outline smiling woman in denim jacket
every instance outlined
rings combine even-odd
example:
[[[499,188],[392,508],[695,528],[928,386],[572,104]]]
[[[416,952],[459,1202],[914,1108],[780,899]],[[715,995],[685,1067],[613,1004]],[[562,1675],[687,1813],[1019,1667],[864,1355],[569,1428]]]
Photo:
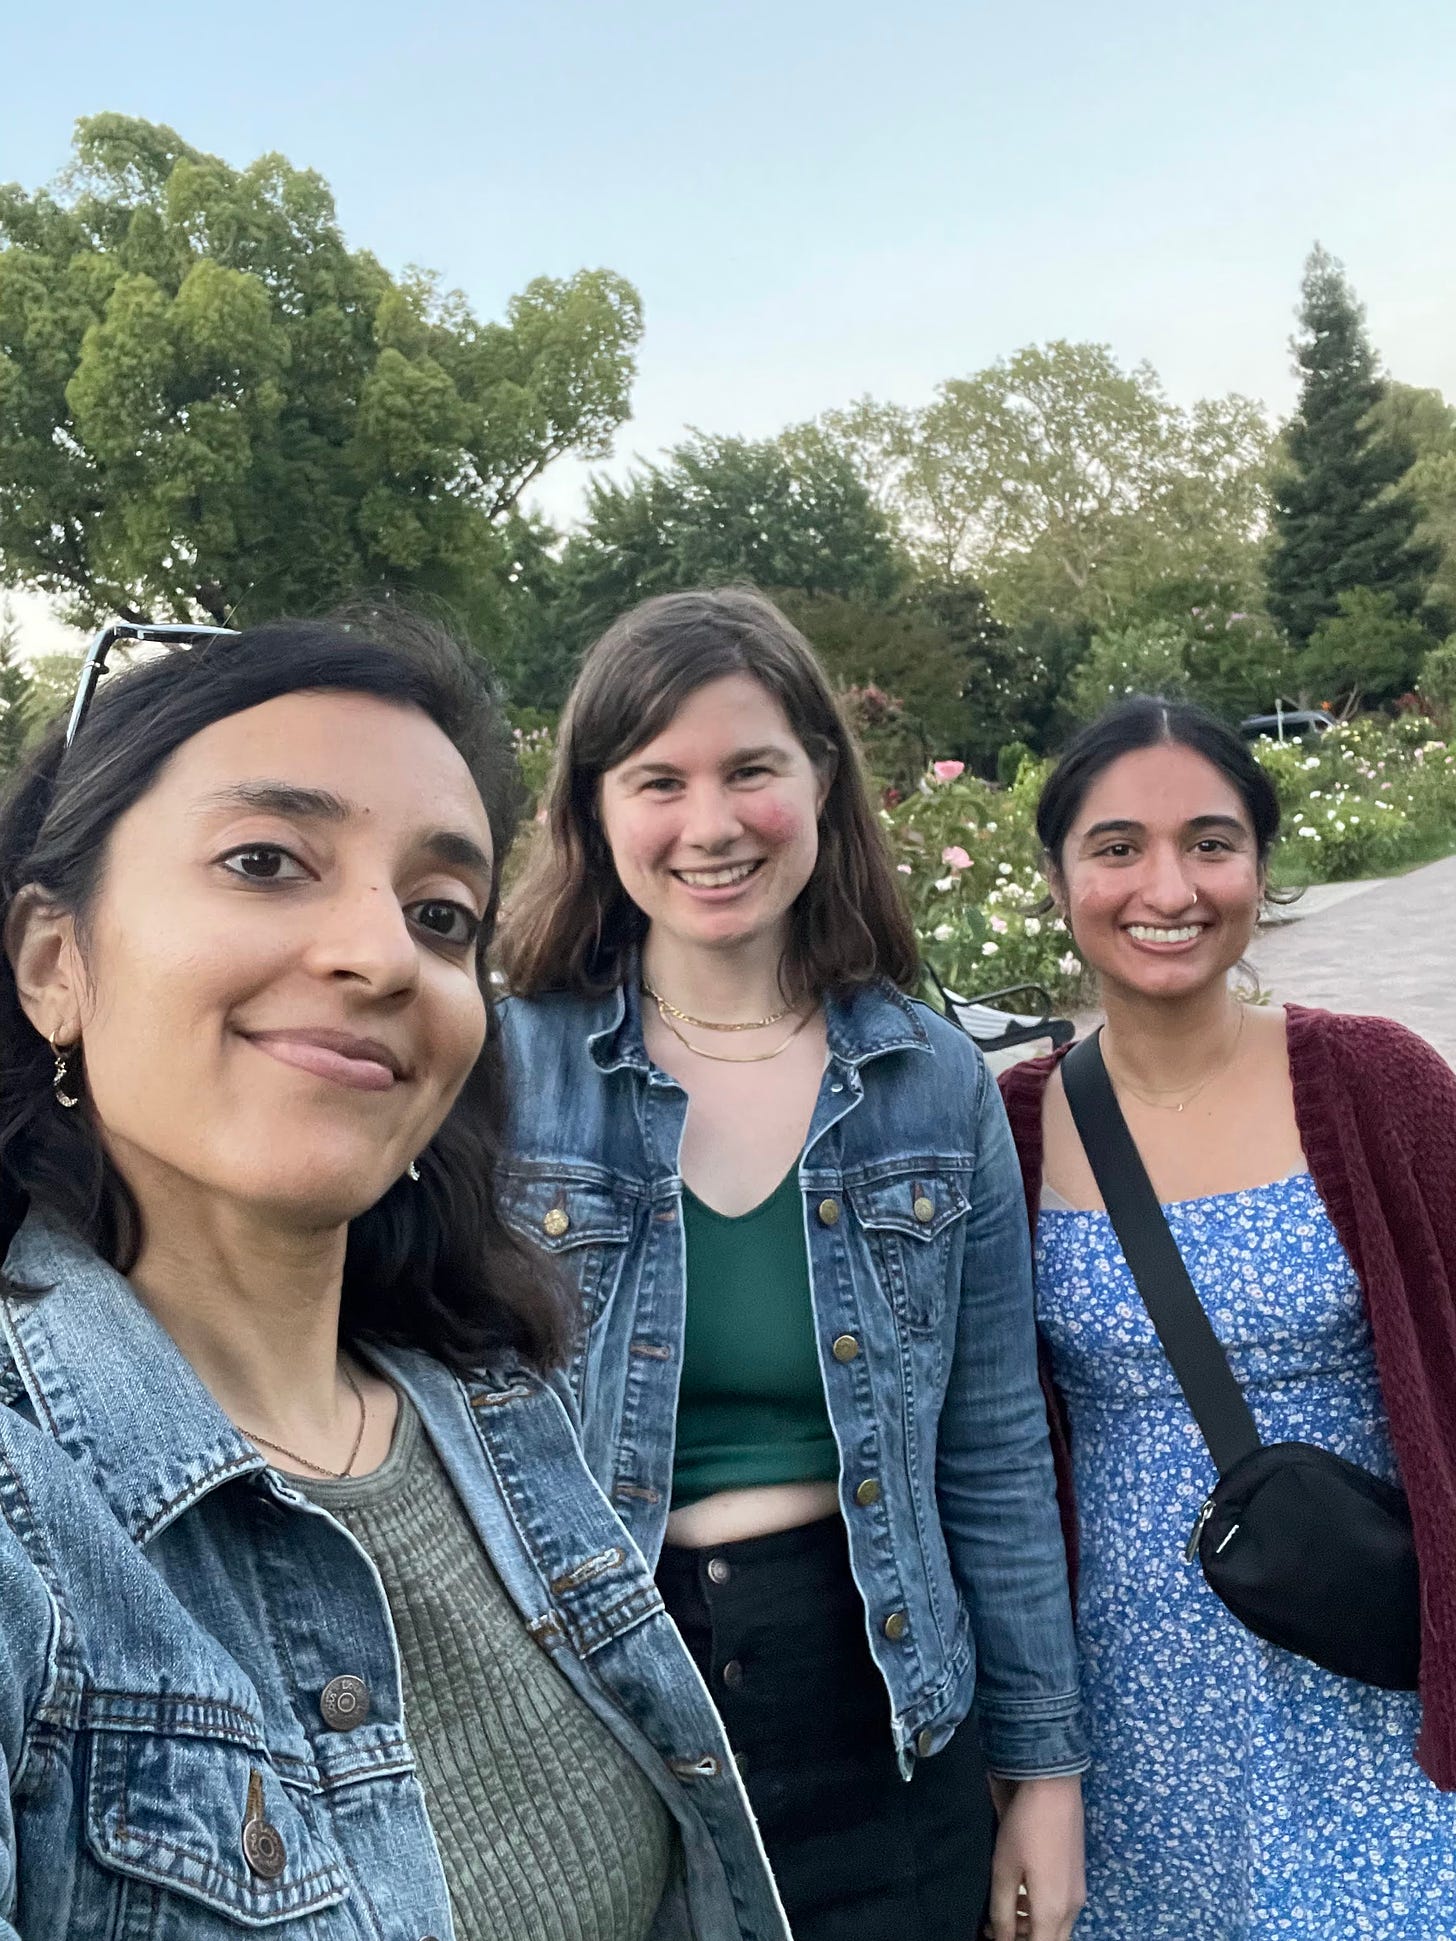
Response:
[[[0,1192],[13,1238],[0,1300],[0,1937],[210,1941],[261,1930],[284,1941],[717,1941],[787,1934],[720,1725],[640,1556],[585,1470],[565,1399],[545,1377],[566,1338],[564,1302],[494,1212],[501,1073],[482,955],[515,798],[514,773],[483,677],[431,628],[376,615],[218,636],[111,678],[69,748],[52,732],[18,777],[0,814],[5,960],[0,976]]]
[[[965,1938],[976,1932],[991,1865],[990,1771],[1002,1811],[991,1912],[996,1935],[1062,1941],[1081,1897],[1080,1771],[1085,1761],[1065,1567],[1036,1359],[1027,1239],[1014,1154],[995,1087],[971,1041],[903,992],[918,976],[914,941],[850,737],[809,646],[772,605],[746,589],[662,596],[620,619],[590,651],[564,715],[543,828],[504,930],[505,1041],[513,1095],[506,1215],[573,1274],[585,1313],[573,1374],[589,1462],[647,1557],[725,1719],[798,1941]]]

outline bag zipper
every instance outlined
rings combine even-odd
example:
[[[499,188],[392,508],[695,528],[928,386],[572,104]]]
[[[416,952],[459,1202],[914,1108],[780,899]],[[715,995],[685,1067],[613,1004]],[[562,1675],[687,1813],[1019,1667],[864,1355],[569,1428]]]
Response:
[[[1202,1533],[1213,1514],[1215,1506],[1214,1496],[1210,1495],[1203,1503],[1184,1550],[1184,1563],[1191,1565],[1195,1558]]]

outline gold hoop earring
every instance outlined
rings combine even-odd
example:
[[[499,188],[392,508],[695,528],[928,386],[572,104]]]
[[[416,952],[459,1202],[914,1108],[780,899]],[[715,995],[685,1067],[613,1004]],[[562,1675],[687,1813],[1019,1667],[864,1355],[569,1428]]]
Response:
[[[57,1103],[64,1109],[73,1109],[81,1102],[79,1092],[72,1096],[67,1089],[71,1081],[70,1061],[74,1047],[64,1047],[57,1044],[58,1032],[50,1034],[49,1043],[56,1063],[52,1081],[53,1092]]]

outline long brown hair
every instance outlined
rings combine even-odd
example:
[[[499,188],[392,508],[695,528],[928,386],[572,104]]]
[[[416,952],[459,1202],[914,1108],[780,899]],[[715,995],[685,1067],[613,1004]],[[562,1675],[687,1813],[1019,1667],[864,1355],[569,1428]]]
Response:
[[[623,981],[630,952],[646,936],[646,919],[621,886],[597,814],[602,776],[664,732],[691,694],[714,681],[746,673],[779,702],[795,735],[827,782],[815,869],[792,909],[790,937],[779,979],[793,1000],[886,979],[912,990],[921,975],[914,932],[882,837],[852,736],[810,644],[772,603],[749,587],[670,593],[647,600],[616,620],[589,650],[563,713],[545,809],[522,879],[503,914],[499,960],[508,985],[521,996],[561,990],[598,997]]]

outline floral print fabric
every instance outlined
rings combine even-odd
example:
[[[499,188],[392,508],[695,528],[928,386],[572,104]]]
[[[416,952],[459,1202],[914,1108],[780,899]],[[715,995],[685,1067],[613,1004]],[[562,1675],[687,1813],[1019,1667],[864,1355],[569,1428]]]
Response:
[[[1106,1215],[1044,1206],[1038,1223],[1038,1314],[1069,1415],[1081,1537],[1079,1632],[1094,1758],[1087,1780],[1088,1900],[1075,1941],[1353,1941],[1456,1941],[1456,1796],[1439,1794],[1413,1761],[1418,1699],[1342,1680],[1251,1635],[1217,1600],[1183,1550],[1215,1472],[1161,1349]],[[1390,1478],[1396,1474],[1362,1298],[1353,1270],[1307,1173],[1271,1185],[1164,1207],[1181,1253],[1266,1440],[1313,1441]]]

